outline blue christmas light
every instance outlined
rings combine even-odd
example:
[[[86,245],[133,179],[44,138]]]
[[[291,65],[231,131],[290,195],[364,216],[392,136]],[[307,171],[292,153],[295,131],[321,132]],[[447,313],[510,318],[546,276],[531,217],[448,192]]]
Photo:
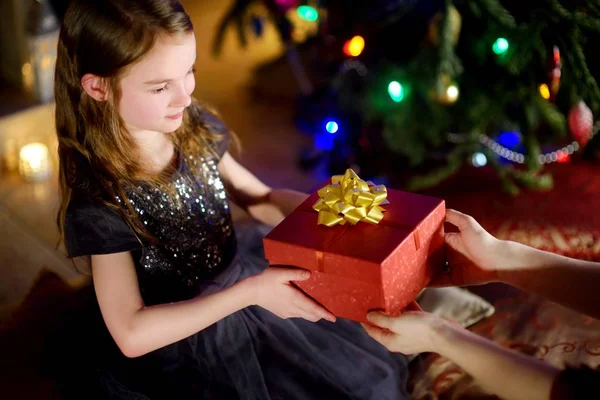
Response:
[[[332,120],[330,120],[326,123],[325,127],[328,133],[334,134],[338,131],[339,127],[338,123]]]
[[[505,147],[510,148],[512,148],[516,146],[520,143],[521,139],[521,138],[518,132],[504,132],[500,134],[499,134],[497,138],[497,142]]]
[[[314,137],[314,144],[315,148],[322,150],[326,150],[328,151],[333,149],[334,145],[334,143],[335,135],[325,132],[318,132]]]

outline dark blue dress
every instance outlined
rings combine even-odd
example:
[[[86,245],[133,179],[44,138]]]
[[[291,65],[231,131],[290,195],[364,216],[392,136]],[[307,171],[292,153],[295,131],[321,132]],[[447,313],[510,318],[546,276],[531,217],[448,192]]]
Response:
[[[359,324],[341,319],[334,323],[323,321],[314,323],[299,319],[281,319],[259,306],[250,306],[185,339],[137,358],[129,359],[121,354],[108,334],[105,342],[94,344],[96,351],[87,358],[105,398],[132,399],[349,399],[396,400],[406,398],[407,363],[403,356],[392,354],[368,336]],[[205,127],[224,134],[224,140],[215,145],[215,157],[180,157],[172,182],[177,201],[170,201],[166,194],[142,184],[128,191],[128,196],[146,227],[159,240],[158,244],[150,244],[138,239],[118,213],[81,196],[72,201],[66,219],[66,242],[70,257],[131,251],[134,258],[141,292],[146,305],[179,301],[212,293],[232,285],[244,278],[259,273],[269,266],[263,256],[262,239],[269,228],[255,223],[233,225],[226,192],[217,170],[218,161],[227,149],[227,130],[219,119],[205,114]]]

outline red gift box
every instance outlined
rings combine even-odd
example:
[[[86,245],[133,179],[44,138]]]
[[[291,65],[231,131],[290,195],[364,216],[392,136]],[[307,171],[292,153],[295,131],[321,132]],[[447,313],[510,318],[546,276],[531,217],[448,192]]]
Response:
[[[286,265],[312,270],[311,279],[294,283],[336,316],[366,323],[366,313],[371,310],[381,310],[391,315],[398,315],[419,293],[430,281],[434,274],[442,270],[445,262],[444,226],[445,212],[445,202],[441,199],[394,190],[387,190],[388,204],[384,205],[384,218],[377,224],[359,222],[355,225],[348,224],[329,227],[317,224],[319,213],[312,208],[319,197],[315,192],[264,238],[265,257],[271,265]]]

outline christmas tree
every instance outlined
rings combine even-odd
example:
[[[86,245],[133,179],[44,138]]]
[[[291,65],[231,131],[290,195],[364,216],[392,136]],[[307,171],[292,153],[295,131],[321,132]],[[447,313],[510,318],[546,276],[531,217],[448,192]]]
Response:
[[[399,177],[408,190],[419,190],[436,185],[467,164],[478,167],[488,164],[494,167],[506,191],[515,195],[521,188],[546,189],[552,187],[552,177],[542,169],[548,163],[567,162],[595,143],[589,143],[599,126],[593,122],[600,108],[600,90],[597,79],[600,64],[592,46],[600,41],[600,1],[559,0],[472,0],[468,1],[362,0],[297,1],[293,0],[237,0],[221,26],[221,35],[230,22],[236,20],[242,41],[249,9],[258,3],[263,4],[278,28],[303,95],[298,114],[315,138],[315,151],[310,153],[325,158],[333,174],[351,166],[360,169],[362,176]],[[319,26],[312,37],[294,41],[295,30],[301,21],[312,21]],[[308,75],[299,61],[296,48],[315,55]],[[307,75],[317,78],[307,85]]]

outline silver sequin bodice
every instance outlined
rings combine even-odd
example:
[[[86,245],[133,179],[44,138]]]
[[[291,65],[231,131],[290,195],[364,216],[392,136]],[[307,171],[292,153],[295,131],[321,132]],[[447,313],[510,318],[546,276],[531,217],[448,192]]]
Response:
[[[152,244],[132,253],[135,258],[140,288],[146,304],[170,302],[182,300],[193,297],[199,284],[205,279],[209,279],[225,268],[233,257],[235,252],[235,238],[229,206],[224,186],[217,169],[217,159],[190,156],[188,159],[180,160],[178,170],[173,177],[172,185],[176,192],[176,201],[170,200],[168,195],[155,188],[139,186],[129,192],[128,196],[140,219],[159,244]]]

